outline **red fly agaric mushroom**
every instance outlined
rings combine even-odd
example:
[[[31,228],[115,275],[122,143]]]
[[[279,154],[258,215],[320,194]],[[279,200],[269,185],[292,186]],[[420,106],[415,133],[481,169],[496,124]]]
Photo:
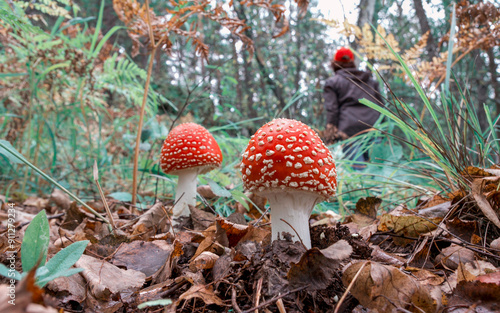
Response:
[[[217,168],[221,165],[223,158],[220,148],[212,135],[203,126],[193,123],[184,123],[171,130],[164,142],[161,152],[160,166],[164,173],[178,176],[178,183],[176,193],[175,204],[173,210],[173,217],[190,216],[189,205],[195,206],[196,202],[196,197],[197,175],[205,173]]]
[[[266,197],[270,203],[272,226],[272,240],[276,240],[282,232],[295,233],[283,220],[289,223],[297,233],[306,247],[311,248],[309,228],[309,218],[313,208],[318,201],[327,199],[336,192],[336,170],[334,161],[331,154],[315,131],[301,122],[289,119],[275,119],[260,128],[251,138],[242,158],[241,168],[244,187],[248,190]]]

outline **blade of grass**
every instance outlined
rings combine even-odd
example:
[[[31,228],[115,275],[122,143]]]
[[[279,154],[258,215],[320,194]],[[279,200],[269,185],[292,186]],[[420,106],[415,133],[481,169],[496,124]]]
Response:
[[[97,161],[94,161],[93,172],[93,177],[96,184],[98,188],[101,198],[102,201],[106,210],[111,226],[113,230],[117,228],[116,227],[113,216],[112,217],[111,211],[105,197],[99,182],[99,176],[97,164]]]

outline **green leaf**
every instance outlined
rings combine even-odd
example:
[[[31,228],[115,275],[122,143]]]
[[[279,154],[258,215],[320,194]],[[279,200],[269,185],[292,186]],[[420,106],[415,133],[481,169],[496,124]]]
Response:
[[[23,271],[28,272],[36,265],[39,258],[42,257],[39,266],[43,266],[46,262],[48,246],[49,246],[50,232],[49,225],[45,210],[41,210],[34,218],[26,229],[21,248],[21,258]]]
[[[108,195],[108,197],[110,197],[116,200],[124,202],[128,202],[132,201],[132,196],[130,193],[126,192],[116,192]]]
[[[40,268],[40,271],[37,271],[37,284],[42,287],[48,282],[58,277],[69,276],[79,272],[74,270],[82,270],[80,269],[70,269],[80,258],[89,242],[88,240],[76,242],[58,252],[55,256],[48,261],[44,268]]]
[[[219,196],[220,197],[227,197],[225,198],[231,197],[231,192],[230,192],[226,189],[220,186],[214,181],[211,179],[206,177],[205,179],[211,188],[215,195]]]
[[[242,192],[238,190],[234,190],[234,189],[230,191],[234,199],[244,206],[247,211],[251,210],[250,209],[250,208],[247,201],[250,201],[248,197]]]
[[[36,283],[39,287],[43,287],[49,282],[57,278],[62,277],[68,277],[83,271],[85,269],[79,268],[72,268],[62,272],[58,272],[58,274],[56,275],[45,276],[42,280],[37,277]]]
[[[4,156],[12,163],[17,164],[22,163],[19,159],[23,157],[22,156],[10,143],[10,142],[4,140],[0,140],[6,147],[7,148],[2,148],[4,147],[0,146],[0,154]]]
[[[0,78],[15,77],[26,76],[29,74],[27,73],[1,73],[0,76]]]
[[[156,306],[165,306],[170,304],[173,302],[169,299],[157,299],[159,300],[155,300],[142,303],[138,305],[138,309],[143,309],[147,307]]]
[[[21,275],[18,271],[9,269],[8,267],[1,263],[0,264],[0,275],[5,276],[3,277],[11,278],[17,280],[21,280]]]

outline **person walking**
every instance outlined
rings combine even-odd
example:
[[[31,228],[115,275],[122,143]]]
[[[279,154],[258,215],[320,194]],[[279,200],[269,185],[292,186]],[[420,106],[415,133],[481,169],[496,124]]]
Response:
[[[335,75],[326,80],[323,95],[327,121],[326,128],[324,134],[327,143],[331,143],[336,140],[344,140],[354,136],[372,127],[381,113],[360,103],[359,100],[365,98],[377,104],[383,104],[382,97],[379,91],[378,82],[373,79],[370,72],[359,70],[356,66],[353,52],[349,48],[343,47],[337,50],[331,62],[331,66]],[[354,142],[343,147],[347,158],[352,160],[357,154],[357,144]],[[363,164],[356,163],[358,162],[364,162],[368,161],[368,153],[365,152],[355,159],[356,162],[353,166],[358,169],[364,168]]]

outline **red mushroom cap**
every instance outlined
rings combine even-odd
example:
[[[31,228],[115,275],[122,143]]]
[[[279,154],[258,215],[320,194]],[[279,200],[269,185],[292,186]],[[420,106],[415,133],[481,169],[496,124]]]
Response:
[[[320,194],[324,199],[333,195],[336,190],[336,170],[334,161],[330,152],[319,137],[317,133],[301,122],[289,119],[275,119],[260,128],[252,137],[244,153],[240,168],[243,176],[244,187],[250,191],[272,191],[278,189],[292,189],[312,192]]]
[[[222,153],[217,143],[214,138],[203,126],[193,123],[184,123],[171,130],[164,142],[161,152],[161,157],[160,164],[162,171],[168,174],[174,174],[178,171],[190,168],[201,167],[200,173],[205,173],[221,165],[223,158]]]

